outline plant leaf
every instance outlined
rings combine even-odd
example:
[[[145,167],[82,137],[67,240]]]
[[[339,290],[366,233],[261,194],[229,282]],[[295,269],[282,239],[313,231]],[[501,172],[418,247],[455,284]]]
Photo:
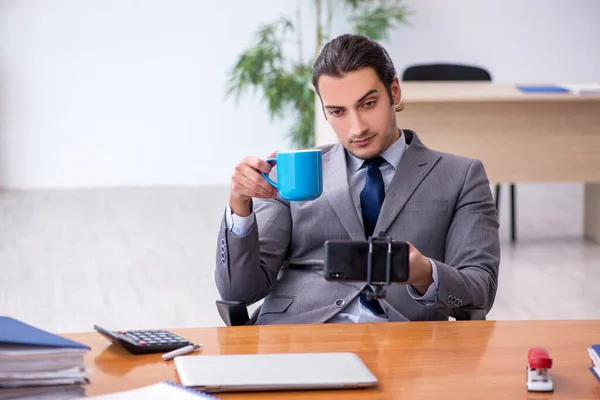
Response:
[[[374,1],[372,0],[344,0],[345,5],[352,9],[355,9],[365,4],[371,3]]]
[[[269,108],[272,115],[276,114],[280,111],[281,105],[276,98],[278,94],[274,88],[281,85],[281,76],[284,69],[284,57],[282,51],[283,38],[289,31],[294,29],[292,21],[286,18],[281,18],[275,22],[261,27],[255,35],[255,43],[241,54],[229,74],[229,78],[227,83],[226,98],[234,97],[236,101],[250,89],[257,90],[261,88],[269,100]]]
[[[350,18],[354,33],[366,36],[374,40],[389,39],[389,34],[393,28],[400,24],[408,24],[408,16],[412,14],[409,9],[399,1],[388,4],[371,5],[373,4],[361,6]]]

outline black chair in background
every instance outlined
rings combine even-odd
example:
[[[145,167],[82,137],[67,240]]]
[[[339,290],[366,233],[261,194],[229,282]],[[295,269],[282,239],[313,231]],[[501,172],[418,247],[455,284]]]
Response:
[[[403,81],[492,81],[490,73],[484,69],[474,66],[454,64],[423,64],[408,67],[404,72],[402,78]]]
[[[482,68],[475,66],[456,64],[448,64],[441,63],[437,64],[423,64],[410,66],[403,71],[402,81],[491,81],[492,77],[488,71]],[[514,183],[510,183],[510,229],[511,241],[515,242],[516,238],[515,197],[515,187]],[[497,210],[499,210],[500,184],[495,184],[495,201]]]

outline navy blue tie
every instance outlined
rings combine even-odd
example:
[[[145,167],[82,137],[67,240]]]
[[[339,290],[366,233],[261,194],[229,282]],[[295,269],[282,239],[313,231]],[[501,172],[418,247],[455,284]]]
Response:
[[[360,199],[365,235],[367,238],[373,236],[373,232],[376,225],[385,195],[385,188],[382,174],[379,168],[385,160],[381,157],[366,160],[363,165],[367,167],[365,185],[360,194]]]
[[[367,238],[373,236],[373,232],[376,225],[385,196],[385,188],[382,174],[379,168],[385,160],[381,157],[366,160],[363,165],[367,167],[365,185],[360,194],[360,199],[365,235]],[[385,313],[377,300],[369,300],[364,292],[360,296],[360,302],[375,315],[381,315]],[[370,287],[367,287],[367,291],[371,291]]]

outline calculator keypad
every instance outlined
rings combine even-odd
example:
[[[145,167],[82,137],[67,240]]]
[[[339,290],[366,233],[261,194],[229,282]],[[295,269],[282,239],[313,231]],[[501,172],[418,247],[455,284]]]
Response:
[[[148,346],[179,345],[183,346],[189,344],[189,341],[179,336],[167,331],[157,330],[130,330],[132,331],[120,332],[135,341],[142,346]]]

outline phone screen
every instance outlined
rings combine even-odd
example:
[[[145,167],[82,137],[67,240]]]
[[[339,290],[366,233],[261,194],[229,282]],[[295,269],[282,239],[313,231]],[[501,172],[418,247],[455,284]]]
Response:
[[[325,278],[329,280],[367,281],[369,249],[369,241],[360,241],[340,240],[338,241],[326,241],[325,246]],[[404,282],[408,280],[409,273],[408,262],[408,245],[404,242],[392,242],[392,265],[391,282]],[[388,244],[384,242],[377,242],[373,244],[373,256],[372,283],[386,283],[386,264],[387,260]]]

